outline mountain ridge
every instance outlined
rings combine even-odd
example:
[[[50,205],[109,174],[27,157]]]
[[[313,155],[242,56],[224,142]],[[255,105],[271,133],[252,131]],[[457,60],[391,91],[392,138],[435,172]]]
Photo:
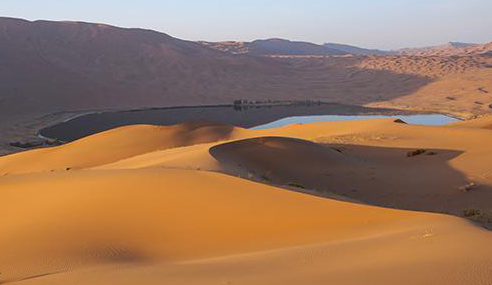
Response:
[[[351,45],[346,44],[334,43],[326,43],[322,45],[335,49],[355,55],[381,55],[390,54],[391,52],[392,51],[388,51],[376,49],[369,49]]]
[[[80,22],[29,21],[20,19],[0,17],[0,112],[0,132],[4,133],[0,146],[9,146],[9,141],[24,138],[26,132],[33,133],[33,121],[51,114],[74,113],[108,110],[122,110],[159,107],[231,104],[235,99],[260,100],[312,100],[350,105],[366,106],[454,114],[458,117],[465,118],[490,112],[492,101],[485,95],[492,91],[490,76],[492,69],[492,56],[487,45],[467,48],[467,56],[457,57],[397,55],[352,55],[315,44],[278,39],[257,41],[262,49],[257,49],[257,54],[248,54],[247,43],[225,42],[221,48],[201,42],[182,40],[160,32],[146,29],[113,27],[109,25]],[[288,50],[293,44],[298,50]],[[285,52],[272,47],[281,46]],[[20,129],[13,125],[23,125]]]
[[[408,48],[400,49],[395,51],[396,54],[405,55],[428,56],[463,56],[475,54],[480,54],[492,51],[492,42],[490,43],[479,44],[473,43],[449,42],[442,45],[422,47],[416,48]]]
[[[321,45],[303,41],[294,41],[278,38],[270,38],[268,39],[261,39],[250,42],[237,42],[233,41],[219,42],[212,42],[198,41],[203,45],[215,49],[236,54],[246,54],[258,56],[290,55],[343,55],[347,54],[346,52]]]
[[[369,49],[347,44],[333,43],[327,43],[320,45],[314,43],[302,41],[293,41],[285,39],[275,38],[256,40],[249,42],[226,41],[220,42],[197,41],[201,44],[213,49],[238,55],[273,56],[281,55],[286,56],[290,56],[295,55],[299,56],[314,55],[335,56],[352,55],[356,56],[377,55],[399,55],[432,56],[462,56],[486,53],[492,51],[492,42],[483,44],[454,42],[449,42],[442,45],[411,48],[405,48],[394,50]]]

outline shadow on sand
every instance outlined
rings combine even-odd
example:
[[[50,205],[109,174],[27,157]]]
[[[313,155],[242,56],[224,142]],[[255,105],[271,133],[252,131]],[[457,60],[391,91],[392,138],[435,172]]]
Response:
[[[232,175],[244,177],[264,183],[287,187],[293,190],[346,201],[356,201],[366,204],[391,208],[451,214],[472,219],[486,225],[492,222],[492,188],[482,185],[476,185],[468,188],[463,186],[472,183],[461,173],[451,167],[448,162],[463,153],[455,150],[430,149],[418,155],[409,157],[408,153],[416,149],[351,145],[319,144],[303,140],[280,137],[263,137],[232,142],[216,146],[208,151]]]

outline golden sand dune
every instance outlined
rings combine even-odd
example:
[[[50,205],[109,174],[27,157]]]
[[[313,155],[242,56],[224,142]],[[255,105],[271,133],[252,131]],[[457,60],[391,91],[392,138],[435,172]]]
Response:
[[[320,123],[305,125],[293,125],[265,131],[242,131],[248,138],[231,141],[190,146],[147,153],[96,167],[95,169],[132,169],[155,168],[217,171],[240,177],[277,185],[329,197],[336,196],[345,200],[360,201],[374,205],[396,208],[447,213],[462,216],[468,210],[481,211],[474,218],[482,222],[488,222],[492,217],[492,191],[492,173],[490,167],[492,152],[485,142],[492,140],[492,134],[489,130],[471,127],[465,128],[459,124],[448,127],[436,127],[401,124],[388,119],[359,122]],[[426,151],[422,154],[408,157],[409,153],[421,149]],[[478,120],[484,124],[491,121],[491,117]]]
[[[329,280],[338,280],[339,284],[352,284],[354,277],[347,276],[347,270],[368,274],[375,281],[396,277],[386,271],[391,269],[425,274],[439,262],[446,262],[446,268],[438,267],[441,271],[472,280],[486,277],[487,261],[492,252],[487,246],[492,236],[456,218],[383,209],[335,201],[289,192],[223,175],[204,172],[169,170],[133,170],[129,171],[83,171],[59,174],[17,175],[2,179],[0,195],[4,212],[2,228],[0,265],[3,282],[25,280],[19,284],[62,284],[77,282],[84,284],[129,284],[141,282],[152,285],[181,280],[182,284],[208,284],[222,280],[250,282],[296,284],[301,281],[325,282]],[[474,276],[463,275],[471,268],[475,269]],[[423,276],[408,280],[434,280]],[[450,284],[460,284],[450,277]],[[205,259],[226,256],[222,259]],[[484,246],[478,253],[477,246]],[[459,248],[448,251],[459,244]]]
[[[45,267],[53,271],[70,269],[72,263],[90,264],[128,262],[174,261],[194,259],[323,242],[334,240],[379,233],[376,229],[381,228],[409,217],[419,217],[415,214],[386,210],[331,201],[285,191],[222,175],[204,172],[171,170],[143,171],[87,171],[59,174],[22,176],[15,176],[2,180],[2,208],[7,214],[0,239],[4,249],[0,258],[4,274],[7,279],[22,276],[22,267],[26,268],[24,274],[37,274],[36,267]],[[9,278],[9,272],[20,271]]]
[[[11,173],[24,173],[45,171],[68,170],[85,168],[109,163],[144,153],[176,147],[228,139],[242,129],[229,126],[204,123],[186,123],[172,126],[157,126],[143,125],[127,126],[107,131],[101,134],[90,136],[68,144],[57,147],[30,151],[16,154],[0,158],[0,174]]]
[[[461,218],[437,214],[407,211],[389,208],[413,209],[463,215],[487,225],[492,204],[490,164],[492,153],[488,144],[492,138],[490,130],[481,127],[492,122],[490,117],[481,119],[480,123],[434,127],[410,125],[384,120],[293,125],[271,130],[255,131],[205,124],[164,127],[142,126],[125,127],[102,133],[59,147],[32,151],[0,158],[0,207],[3,211],[0,232],[0,282],[22,284],[324,284],[486,284],[492,283],[491,233]],[[361,201],[352,203],[304,194],[295,191],[346,200]],[[71,171],[48,171],[68,164],[72,166]],[[415,155],[416,148],[426,151]],[[361,203],[386,206],[381,208]]]
[[[327,148],[313,142],[297,139],[281,137],[261,137],[259,138],[249,139],[223,144],[213,147],[209,150],[211,155],[224,166],[225,169],[243,168],[255,176],[274,183],[295,186],[303,188],[316,189],[327,186],[323,177],[327,177],[330,170],[337,169],[341,172],[349,172],[360,163],[356,158],[342,154],[338,149]]]
[[[460,122],[451,124],[454,127],[460,127],[473,128],[488,129],[492,129],[492,121],[489,116],[485,116],[485,117]]]
[[[329,155],[341,158],[335,149],[327,150],[310,141],[324,135],[341,136],[359,132],[369,132],[395,125],[394,119],[370,120],[365,125],[359,122],[323,123],[304,125],[292,125],[276,129],[262,130],[255,131],[242,129],[233,139],[237,140],[246,139],[242,141],[233,141],[231,144],[234,149],[236,144],[255,144],[260,147],[265,147],[265,143],[274,140],[285,146],[280,148],[281,154],[295,156],[294,160],[299,159],[310,160],[317,159],[316,153],[328,151]],[[222,149],[224,143],[226,149],[228,144],[224,142],[195,145],[145,153],[110,163],[91,168],[94,169],[131,169],[157,167],[219,171],[229,173],[236,171],[246,174],[243,170],[248,170],[240,166],[240,161],[229,163],[213,155],[217,149]],[[275,148],[263,151],[262,155],[266,154],[262,162],[263,163],[271,157]],[[248,160],[262,159],[260,154],[247,157]],[[305,159],[305,151],[314,154]],[[256,173],[262,174],[261,169],[251,169]],[[305,141],[292,139],[294,138],[302,139]],[[256,165],[264,169],[265,166]],[[277,138],[264,138],[274,136]],[[283,158],[280,163],[287,160]],[[238,150],[237,155],[242,151]]]

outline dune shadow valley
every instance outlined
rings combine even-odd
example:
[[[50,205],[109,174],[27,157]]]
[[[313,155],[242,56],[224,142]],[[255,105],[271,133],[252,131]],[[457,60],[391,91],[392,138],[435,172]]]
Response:
[[[451,43],[418,48],[378,49],[328,42],[324,44],[275,38],[240,41],[183,40],[155,30],[76,21],[53,21],[0,17],[0,285],[325,285],[492,285],[492,43]],[[167,3],[170,10],[156,18],[163,5],[154,2],[145,22],[165,23],[173,34],[191,28],[217,39],[241,30],[240,15],[226,13],[230,4],[207,0],[207,5],[195,3],[200,11],[184,23],[173,27],[176,15],[190,13],[191,4]],[[336,25],[338,31],[328,29],[327,21],[310,6],[327,7],[322,3],[301,6],[272,1],[278,9],[273,19],[291,22],[285,11],[295,14],[311,11],[309,21],[277,29],[256,18],[248,19],[247,27],[263,32],[286,31],[289,36],[316,21],[327,36],[339,39],[347,23]],[[104,14],[133,15],[150,8],[145,5],[121,13],[124,3],[108,7],[106,1],[87,0]],[[79,4],[48,3],[38,9],[60,13],[67,4],[83,16]],[[377,39],[389,35],[390,24],[375,33],[372,17],[363,32],[372,31]],[[411,31],[419,26],[400,31],[393,41],[418,41]],[[230,30],[217,30],[215,38],[207,34],[216,21],[226,21]],[[247,0],[231,10],[249,14],[254,1]],[[377,5],[365,8],[377,16],[376,10],[399,5],[374,1]],[[205,17],[214,6],[214,22]],[[261,17],[273,4],[262,4]],[[364,16],[355,10],[350,19]],[[335,10],[349,4],[332,4]],[[6,0],[5,8],[16,4]]]

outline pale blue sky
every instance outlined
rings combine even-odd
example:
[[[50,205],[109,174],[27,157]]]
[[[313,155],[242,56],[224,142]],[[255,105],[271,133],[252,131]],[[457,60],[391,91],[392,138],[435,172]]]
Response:
[[[141,0],[137,1],[113,0],[0,0],[0,16],[16,17],[31,20],[43,19],[52,20],[74,20],[103,23],[126,27],[139,27],[157,30],[182,39],[215,41],[228,40],[248,41],[255,39],[276,37],[320,43],[333,42],[353,44],[365,47],[390,49],[440,44],[450,41],[475,42],[492,42],[492,0],[312,0],[179,0]]]

